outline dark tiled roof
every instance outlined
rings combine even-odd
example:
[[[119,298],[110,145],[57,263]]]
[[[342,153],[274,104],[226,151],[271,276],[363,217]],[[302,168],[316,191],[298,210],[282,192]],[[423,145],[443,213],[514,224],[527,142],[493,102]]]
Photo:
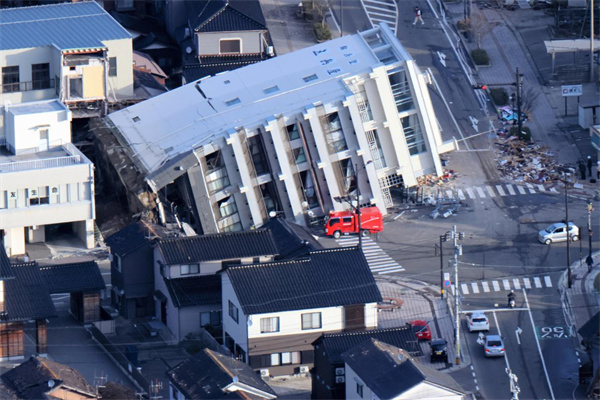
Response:
[[[165,279],[165,283],[169,292],[171,299],[176,307],[181,307],[221,303],[221,275],[212,275],[208,275],[192,276],[183,278],[169,279]]]
[[[354,347],[342,355],[343,361],[359,376],[378,398],[384,399],[397,397],[408,390],[423,382],[427,381],[459,394],[463,393],[463,389],[449,375],[431,368],[421,365],[403,350],[372,338]]]
[[[90,398],[94,398],[95,391],[80,373],[67,365],[55,362],[48,359],[32,356],[30,359],[2,375],[2,379],[9,387],[17,392],[19,398],[28,399],[42,399],[50,395],[51,390],[47,381],[54,380],[54,390],[63,386],[68,391],[76,391],[82,394],[86,394]]]
[[[39,266],[40,272],[44,280],[48,285],[50,293],[66,293],[77,292],[98,291],[104,289],[106,286],[96,261],[90,261],[86,262],[55,265],[47,265]]]
[[[311,252],[307,258],[289,261],[261,264],[228,267],[227,272],[241,306],[246,315],[276,312],[379,302],[382,298],[362,251],[355,247]]]
[[[111,248],[111,252],[123,256],[149,242],[154,238],[158,236],[162,236],[162,232],[159,227],[153,226],[142,221],[138,221],[129,225],[117,232],[111,235],[105,239],[105,243]]]
[[[341,355],[352,348],[372,338],[405,350],[414,357],[422,356],[422,352],[413,332],[411,328],[407,326],[402,327],[362,331],[344,332],[340,333],[324,334],[313,343],[315,345],[320,345],[326,353],[331,364],[339,364],[343,362]]]
[[[242,55],[215,57],[203,57],[201,62],[196,62],[188,63],[183,66],[183,75],[187,83],[209,76],[214,76],[221,72],[230,71],[265,60],[260,54],[251,54],[249,55]]]
[[[98,392],[101,399],[106,400],[138,400],[139,398],[132,389],[117,383],[113,382],[108,382],[102,386],[98,386]]]
[[[205,32],[224,32],[239,31],[266,30],[266,23],[258,0],[196,0],[186,2],[191,27],[196,31]]]
[[[193,263],[204,261],[225,260],[230,260],[271,255],[275,255],[277,251],[272,234],[268,231],[258,230],[251,231],[213,234],[200,236],[184,237],[158,240],[157,244],[166,265]]]
[[[272,218],[260,228],[269,230],[273,233],[278,251],[279,257],[283,259],[287,258],[289,259],[304,255],[310,251],[323,249],[323,247],[307,228],[288,221],[282,218]]]
[[[251,367],[246,364],[208,349],[204,349],[167,372],[168,378],[184,396],[187,399],[193,400],[200,399],[223,399],[227,398],[248,399],[249,394],[252,399],[269,398],[276,398],[276,394],[254,371]],[[241,386],[247,386],[254,390],[252,394],[248,393],[241,395],[236,392],[224,392],[224,388],[233,383],[235,376]],[[262,396],[256,393],[255,389],[264,392]]]
[[[48,287],[42,277],[38,267],[37,263],[33,262],[25,263],[13,264],[12,269],[16,279],[5,280],[5,300],[6,320],[11,321],[45,318],[56,316],[56,311],[49,293]]]
[[[12,270],[10,261],[7,255],[4,247],[2,243],[0,243],[0,279],[2,280],[14,278],[14,275]]]

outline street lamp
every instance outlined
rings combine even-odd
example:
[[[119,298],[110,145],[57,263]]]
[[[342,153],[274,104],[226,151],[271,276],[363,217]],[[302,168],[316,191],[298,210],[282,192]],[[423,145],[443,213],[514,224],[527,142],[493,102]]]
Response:
[[[593,234],[591,220],[591,216],[594,209],[593,210],[593,205],[591,200],[588,200],[588,206],[587,204],[588,214],[588,231],[589,247],[589,251],[587,259],[586,257],[586,262],[588,266],[588,272],[591,271],[593,263],[592,252],[592,236]]]
[[[568,204],[568,190],[567,192],[569,182],[567,181],[566,174],[563,173],[563,178],[562,182],[564,183],[565,195],[564,200],[565,198],[565,218],[567,242],[567,256],[568,278],[568,288],[571,288],[572,284],[572,279],[570,259],[570,246],[571,236],[569,230]]]

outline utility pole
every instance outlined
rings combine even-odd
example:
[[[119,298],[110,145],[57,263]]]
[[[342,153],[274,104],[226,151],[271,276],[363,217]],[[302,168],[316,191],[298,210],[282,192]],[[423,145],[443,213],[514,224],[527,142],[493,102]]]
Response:
[[[447,242],[450,238],[451,232],[447,231],[444,235],[440,235],[439,238],[439,244],[440,266],[440,289],[441,299],[443,299],[445,290],[444,287],[444,274],[443,270],[444,266],[443,253],[443,242]]]
[[[591,216],[594,209],[593,210],[593,205],[591,200],[589,200],[588,203],[587,207],[588,211],[588,231],[589,247],[589,251],[587,259],[586,257],[586,262],[588,266],[588,272],[590,272],[592,268],[593,264],[592,251],[592,236],[593,234],[591,220]]]
[[[458,256],[462,254],[462,246],[458,244],[458,240],[464,239],[464,232],[456,232],[456,226],[454,225],[450,234],[453,241],[454,251],[453,263],[454,267],[454,285],[455,289],[454,293],[455,317],[455,337],[456,359],[456,365],[460,365],[460,316],[459,312],[458,275]]]
[[[593,84],[595,78],[594,69],[594,0],[590,0],[590,80]]]
[[[361,229],[362,228],[361,221],[360,200],[360,188],[358,176],[358,167],[356,163],[355,166],[355,178],[356,180],[357,198],[356,210],[358,222],[358,231],[359,239],[358,243],[359,249],[363,250],[362,249],[362,239],[363,233]]]
[[[566,177],[566,173],[563,182],[565,186],[565,218],[567,241],[567,255],[568,277],[568,288],[571,288],[572,284],[571,266],[570,261],[570,245],[571,237],[569,229],[568,204],[568,198],[567,185],[568,183]]]
[[[516,92],[517,112],[517,116],[518,128],[517,137],[521,138],[523,137],[522,130],[522,123],[523,125],[522,116],[522,77],[520,76],[518,66],[516,69]]]

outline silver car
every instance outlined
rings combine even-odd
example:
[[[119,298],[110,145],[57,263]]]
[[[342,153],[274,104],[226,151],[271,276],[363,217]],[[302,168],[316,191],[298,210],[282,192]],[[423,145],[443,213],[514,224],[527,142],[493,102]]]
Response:
[[[470,332],[479,331],[489,331],[490,327],[489,325],[489,321],[487,317],[484,312],[478,311],[467,314],[467,320],[468,328]]]
[[[538,240],[542,243],[548,245],[554,242],[561,242],[567,240],[566,223],[554,223],[538,233]],[[576,242],[579,238],[579,228],[571,222],[569,222],[569,237],[572,239],[570,240]]]
[[[486,357],[504,356],[505,352],[504,344],[502,338],[498,335],[487,335],[485,339],[484,349]]]

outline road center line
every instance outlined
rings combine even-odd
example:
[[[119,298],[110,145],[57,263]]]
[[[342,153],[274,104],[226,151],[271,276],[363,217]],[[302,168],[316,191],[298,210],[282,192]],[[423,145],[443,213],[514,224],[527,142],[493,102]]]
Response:
[[[494,320],[498,331],[498,335],[502,338],[503,337],[501,331],[500,326],[497,319],[496,312],[493,312]],[[504,345],[504,357],[507,368],[510,372],[510,366],[506,352],[506,345]]]
[[[535,330],[535,326],[531,311],[525,289],[522,289],[523,293],[530,320],[532,327],[533,333],[536,343],[541,359],[543,368],[547,381],[552,399],[555,400],[552,387],[547,370],[544,359],[539,342],[539,340]]]

